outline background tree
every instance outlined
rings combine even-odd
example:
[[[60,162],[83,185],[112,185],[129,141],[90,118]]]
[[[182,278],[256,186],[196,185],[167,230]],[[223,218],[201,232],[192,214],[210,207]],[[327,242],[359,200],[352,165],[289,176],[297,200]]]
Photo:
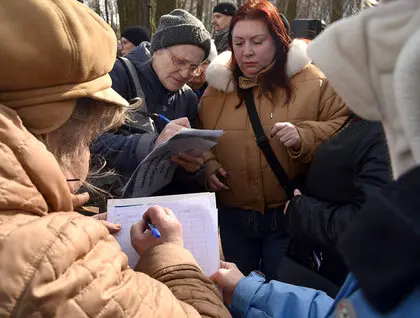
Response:
[[[296,18],[297,14],[297,0],[277,0],[276,3],[277,8],[279,12],[284,14],[290,22],[294,20]]]
[[[345,0],[333,0],[332,5],[332,11],[331,18],[331,22],[333,22],[342,18],[343,17],[344,1]]]
[[[147,27],[150,31],[150,19],[151,7],[150,0],[118,0],[119,24],[121,30],[123,30],[129,26],[134,26],[138,25]]]
[[[96,12],[107,22],[108,22],[119,36],[121,30],[128,26],[139,25],[146,27],[153,33],[157,25],[162,14],[166,14],[176,8],[181,8],[188,11],[202,20],[206,28],[212,32],[211,17],[213,9],[219,2],[228,0],[77,0],[92,8]],[[279,12],[284,13],[290,22],[297,18],[304,19],[322,19],[328,24],[338,19],[358,13],[364,7],[377,4],[378,0],[269,0],[277,7]],[[230,0],[240,6],[248,0]]]
[[[177,3],[176,0],[157,0],[156,3],[155,22],[156,27],[159,23],[159,20],[162,15],[170,13],[173,10],[177,7]]]

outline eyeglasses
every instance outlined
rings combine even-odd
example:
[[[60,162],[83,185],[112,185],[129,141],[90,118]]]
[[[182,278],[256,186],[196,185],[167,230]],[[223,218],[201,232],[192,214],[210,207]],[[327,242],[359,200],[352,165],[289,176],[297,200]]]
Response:
[[[186,62],[180,59],[170,50],[169,51],[172,55],[171,59],[174,66],[179,70],[183,70],[188,69],[189,74],[192,76],[200,76],[202,72],[201,64],[197,66],[191,65],[190,63],[186,63]]]

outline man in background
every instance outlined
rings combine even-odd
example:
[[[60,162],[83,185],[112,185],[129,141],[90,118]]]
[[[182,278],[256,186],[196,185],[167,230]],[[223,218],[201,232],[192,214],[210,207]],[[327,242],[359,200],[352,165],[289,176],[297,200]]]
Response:
[[[238,9],[235,3],[227,2],[222,2],[214,7],[212,17],[212,24],[215,31],[215,42],[217,50],[219,54],[224,51],[228,50],[228,39],[230,24],[234,15]]]

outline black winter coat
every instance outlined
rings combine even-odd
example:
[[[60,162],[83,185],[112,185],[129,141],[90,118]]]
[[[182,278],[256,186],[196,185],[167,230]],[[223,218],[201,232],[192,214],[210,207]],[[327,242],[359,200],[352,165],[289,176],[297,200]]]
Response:
[[[289,252],[294,259],[315,269],[322,275],[339,286],[343,283],[348,273],[347,269],[337,252],[336,247],[339,238],[357,216],[367,197],[378,192],[381,188],[392,180],[388,150],[381,123],[370,122],[363,120],[353,120],[350,125],[324,144],[315,155],[308,173],[305,188],[304,195],[296,196],[291,200],[286,214],[293,239]],[[314,262],[313,252],[315,251],[318,257],[318,262]]]

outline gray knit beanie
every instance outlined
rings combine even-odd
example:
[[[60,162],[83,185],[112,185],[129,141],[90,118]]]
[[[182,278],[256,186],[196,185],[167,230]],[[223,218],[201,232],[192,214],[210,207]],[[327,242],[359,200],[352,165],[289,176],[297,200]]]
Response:
[[[181,9],[175,9],[169,14],[161,16],[159,25],[152,39],[150,51],[152,55],[157,50],[177,45],[186,44],[196,45],[204,50],[205,54],[203,61],[206,60],[209,54],[211,45],[211,35],[206,29],[201,21],[186,11]]]

